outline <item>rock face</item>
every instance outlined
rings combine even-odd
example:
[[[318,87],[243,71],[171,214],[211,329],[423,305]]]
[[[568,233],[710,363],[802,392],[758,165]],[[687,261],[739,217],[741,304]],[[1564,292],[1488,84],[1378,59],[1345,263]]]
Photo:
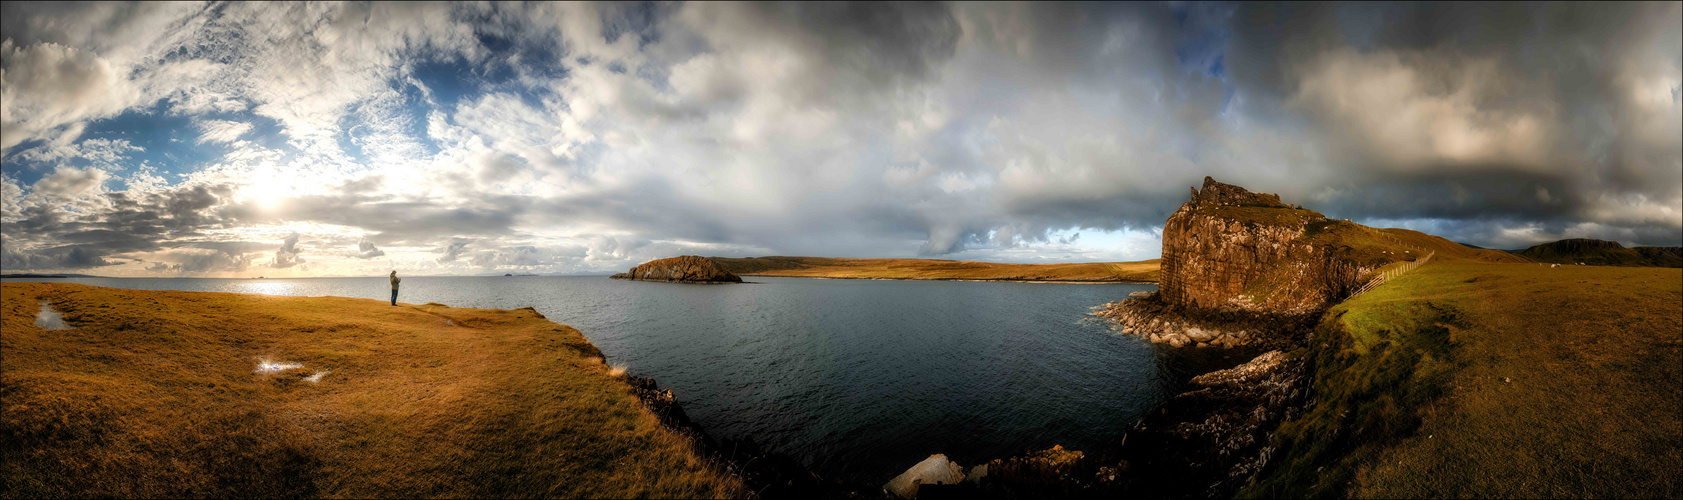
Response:
[[[711,259],[698,256],[681,256],[651,261],[630,269],[627,273],[620,273],[610,277],[614,279],[693,283],[738,283],[743,282],[740,277],[726,270]]]
[[[1374,270],[1393,260],[1357,256],[1329,234],[1369,234],[1373,230],[1344,221],[1329,220],[1319,213],[1283,203],[1276,194],[1255,193],[1206,177],[1202,189],[1191,189],[1191,199],[1169,217],[1164,227],[1159,293],[1152,296],[1132,298],[1107,305],[1099,315],[1116,320],[1122,332],[1136,334],[1153,341],[1178,346],[1206,346],[1229,347],[1251,344],[1256,333],[1298,329],[1308,319],[1348,296],[1368,279]]]
[[[1330,254],[1330,246],[1314,244],[1302,238],[1310,229],[1328,222],[1322,214],[1281,204],[1278,195],[1252,193],[1241,187],[1220,183],[1206,176],[1202,191],[1194,189],[1192,198],[1167,219],[1163,232],[1163,250],[1160,295],[1170,303],[1205,310],[1233,309],[1275,313],[1319,310],[1360,284],[1358,280],[1367,270],[1340,264]]]

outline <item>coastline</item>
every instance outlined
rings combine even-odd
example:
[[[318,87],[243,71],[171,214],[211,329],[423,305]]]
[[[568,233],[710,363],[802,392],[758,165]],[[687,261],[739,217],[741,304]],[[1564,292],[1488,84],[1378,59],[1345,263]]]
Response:
[[[440,303],[391,305],[372,299],[124,289],[65,283],[9,282],[3,284],[0,388],[7,394],[6,433],[0,437],[0,453],[8,464],[12,496],[225,497],[435,497],[738,497],[751,495],[742,480],[683,433],[673,431],[638,393],[637,381],[608,363],[579,330],[549,320],[532,309],[458,309]],[[48,329],[37,321],[42,302],[59,312],[68,329]]]
[[[854,280],[928,281],[985,282],[1024,283],[1072,284],[1142,284],[1157,285],[1158,281],[1143,280],[1111,279],[1074,280],[1062,279],[1030,279],[1008,278],[958,278],[884,277],[852,276],[814,276],[771,274],[747,273],[740,276],[818,279]]]

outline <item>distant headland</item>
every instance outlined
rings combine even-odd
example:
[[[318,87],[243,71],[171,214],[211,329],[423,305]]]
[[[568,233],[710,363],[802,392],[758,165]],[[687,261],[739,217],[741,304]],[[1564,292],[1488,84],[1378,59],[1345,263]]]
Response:
[[[720,266],[712,259],[690,255],[654,260],[632,268],[628,272],[616,274],[609,278],[623,280],[713,284],[728,283],[742,283],[741,278]]]

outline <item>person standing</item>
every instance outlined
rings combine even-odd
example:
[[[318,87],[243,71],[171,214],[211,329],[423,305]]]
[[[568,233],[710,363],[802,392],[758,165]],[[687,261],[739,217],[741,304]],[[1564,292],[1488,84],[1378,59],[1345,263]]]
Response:
[[[391,291],[391,305],[395,307],[399,288],[400,278],[396,276],[395,270],[393,270],[390,275]]]

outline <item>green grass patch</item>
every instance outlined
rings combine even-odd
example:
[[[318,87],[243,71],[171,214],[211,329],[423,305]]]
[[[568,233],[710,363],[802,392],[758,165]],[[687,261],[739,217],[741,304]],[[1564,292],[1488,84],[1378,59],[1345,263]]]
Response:
[[[1677,389],[1683,382],[1683,272],[1673,269],[1589,267],[1549,268],[1531,264],[1438,263],[1434,262],[1332,309],[1309,345],[1293,354],[1312,358],[1317,399],[1313,409],[1285,424],[1274,434],[1275,458],[1261,480],[1240,492],[1242,497],[1676,497],[1683,494],[1676,471],[1683,468],[1683,398]]]

